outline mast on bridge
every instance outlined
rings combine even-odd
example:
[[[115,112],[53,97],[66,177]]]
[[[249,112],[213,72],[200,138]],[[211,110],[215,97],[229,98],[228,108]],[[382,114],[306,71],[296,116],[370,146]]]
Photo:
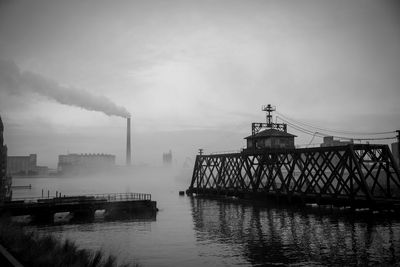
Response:
[[[266,105],[263,105],[261,110],[266,112],[266,123],[252,123],[252,135],[255,135],[265,128],[272,129],[274,129],[282,131],[286,133],[287,131],[287,125],[283,123],[274,123],[273,121],[273,117],[272,112],[276,111],[276,107],[270,104]]]

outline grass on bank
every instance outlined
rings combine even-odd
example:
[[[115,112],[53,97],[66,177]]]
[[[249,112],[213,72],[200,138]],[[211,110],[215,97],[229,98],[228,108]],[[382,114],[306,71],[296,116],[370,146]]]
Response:
[[[93,267],[97,266],[102,267],[106,267],[117,266],[115,257],[111,256],[105,257],[101,251],[92,252],[85,249],[80,249],[72,242],[68,240],[61,242],[51,235],[41,236],[34,232],[24,230],[22,226],[14,223],[8,218],[0,218],[0,242],[23,266],[36,266],[40,267],[53,266],[82,266]]]

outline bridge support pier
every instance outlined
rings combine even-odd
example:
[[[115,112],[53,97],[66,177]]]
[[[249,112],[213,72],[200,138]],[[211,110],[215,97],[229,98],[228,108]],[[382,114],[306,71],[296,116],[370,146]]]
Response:
[[[132,217],[134,215],[135,218],[142,215],[145,217],[155,217],[157,210],[155,201],[150,201],[144,200],[146,201],[137,201],[121,203],[108,203],[105,210],[105,218],[109,219],[116,218]]]
[[[76,221],[93,221],[95,216],[95,209],[88,208],[88,209],[81,210],[77,210],[72,212],[73,216],[73,220]]]
[[[40,213],[32,214],[31,217],[32,221],[34,221],[36,223],[43,223],[50,224],[54,222],[54,213],[50,212],[42,212],[44,213]]]

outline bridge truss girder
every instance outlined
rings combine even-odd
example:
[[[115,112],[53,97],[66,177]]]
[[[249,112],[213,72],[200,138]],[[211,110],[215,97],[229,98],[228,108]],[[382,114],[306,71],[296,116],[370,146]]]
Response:
[[[197,155],[189,192],[211,191],[216,192],[268,193],[290,196],[320,196],[353,200],[359,199],[371,202],[385,200],[400,200],[400,179],[399,170],[387,145],[367,145],[358,144],[342,146],[298,149],[273,149],[229,154],[207,155]]]

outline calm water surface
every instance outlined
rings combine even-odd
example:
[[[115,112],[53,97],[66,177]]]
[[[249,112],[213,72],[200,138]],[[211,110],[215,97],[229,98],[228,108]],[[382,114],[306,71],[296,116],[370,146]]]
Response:
[[[136,169],[130,170],[122,169],[116,172],[105,173],[101,175],[66,178],[13,178],[13,185],[32,185],[32,190],[15,190],[13,197],[41,196],[43,188],[46,196],[49,189],[52,196],[57,191],[67,195],[116,192],[138,192],[151,193],[160,210],[155,219],[103,221],[101,215],[93,223],[77,224],[69,223],[33,227],[43,233],[50,233],[63,239],[69,238],[82,248],[99,249],[116,256],[119,263],[138,263],[144,266],[224,266],[241,265],[245,266],[278,265],[314,266],[319,265],[398,265],[400,261],[400,220],[395,218],[386,218],[380,215],[368,216],[360,214],[340,215],[323,212],[313,209],[304,210],[273,207],[256,207],[247,204],[178,196],[178,191],[188,188],[191,170],[181,171],[165,169]]]

